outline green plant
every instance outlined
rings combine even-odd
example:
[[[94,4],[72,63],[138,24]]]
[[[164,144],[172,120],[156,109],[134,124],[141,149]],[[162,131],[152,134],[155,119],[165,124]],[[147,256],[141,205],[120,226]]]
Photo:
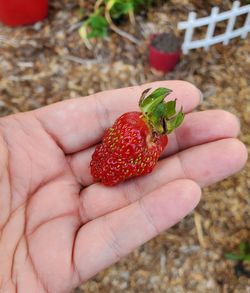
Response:
[[[97,10],[93,12],[83,24],[79,31],[82,38],[84,39],[88,38],[87,39],[99,37],[105,38],[103,37],[107,36],[108,28],[108,23],[106,19],[101,15],[101,9],[97,9]],[[90,30],[86,29],[88,28],[92,28]]]
[[[234,264],[234,269],[236,276],[240,277],[241,276],[245,276],[249,278],[250,278],[250,271],[245,268],[244,262],[249,262],[250,260],[250,243],[245,242],[241,242],[239,246],[239,254],[233,253],[226,253],[225,256],[228,259],[232,260],[237,261],[235,265]]]
[[[231,253],[226,253],[225,256],[227,259],[243,261],[250,261],[250,243],[245,242],[241,242],[239,246],[239,254]]]
[[[133,38],[129,38],[127,33],[122,31],[115,25],[113,21],[121,18],[127,16],[132,24],[135,24],[135,13],[139,11],[143,6],[148,6],[151,2],[151,0],[98,0],[95,5],[93,13],[83,23],[79,31],[80,35],[84,40],[94,38],[103,38],[107,36],[108,30],[110,28],[119,34],[127,37],[133,41]]]

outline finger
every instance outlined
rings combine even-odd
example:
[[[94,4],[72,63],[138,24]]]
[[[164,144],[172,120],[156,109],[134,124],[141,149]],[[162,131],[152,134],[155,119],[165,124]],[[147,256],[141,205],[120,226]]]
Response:
[[[37,110],[33,112],[36,117],[44,128],[63,150],[67,154],[76,152],[86,148],[98,142],[101,138],[105,129],[113,124],[114,120],[120,115],[125,112],[133,110],[138,110],[138,101],[143,90],[147,88],[167,87],[174,91],[165,99],[177,99],[178,106],[182,105],[185,112],[191,111],[199,104],[200,98],[200,91],[190,83],[182,81],[161,81],[133,87],[103,92],[87,97],[69,100],[54,104]]]
[[[140,200],[120,210],[115,211],[103,217],[97,219],[85,225],[80,229],[76,239],[74,255],[75,266],[81,281],[84,281],[129,253],[138,246],[144,243],[175,224],[192,211],[199,201],[201,192],[199,186],[189,180],[177,180],[161,187]]]
[[[215,183],[239,171],[244,166],[247,159],[247,151],[244,145],[236,139],[225,139],[193,147],[185,150],[175,155],[159,161],[154,171],[148,175],[135,178],[127,181],[114,187],[106,187],[101,184],[94,184],[83,190],[81,194],[80,201],[86,212],[86,222],[128,205],[149,193],[166,184],[174,180],[181,179],[190,179],[194,181],[202,187]]]
[[[230,137],[236,137],[239,132],[239,120],[232,114],[222,110],[209,110],[211,111],[196,112],[187,114],[181,127],[176,129],[174,133],[169,136],[169,142],[163,156],[167,156],[169,155],[193,146],[203,144],[208,142]],[[93,147],[70,156],[69,160],[71,168],[79,183],[85,186],[92,184],[93,180],[90,171],[89,164],[95,147]]]

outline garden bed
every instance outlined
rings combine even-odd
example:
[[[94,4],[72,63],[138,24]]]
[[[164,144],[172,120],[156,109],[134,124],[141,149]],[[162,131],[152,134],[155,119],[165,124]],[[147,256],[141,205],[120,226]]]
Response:
[[[80,20],[78,1],[51,1],[49,19],[31,26],[12,29],[0,25],[0,112],[1,116],[22,111],[28,111],[60,100],[87,95],[103,90],[135,85],[161,79],[181,79],[189,81],[198,86],[205,95],[200,110],[220,108],[229,110],[238,116],[242,125],[241,139],[250,150],[250,88],[249,84],[250,70],[250,39],[243,40],[239,39],[232,40],[228,46],[218,45],[211,47],[207,53],[202,50],[192,51],[184,57],[173,72],[163,75],[154,74],[148,65],[146,40],[150,34],[160,31],[169,32],[173,30],[177,35],[182,36],[182,32],[176,30],[177,22],[187,18],[188,10],[197,9],[200,17],[208,14],[212,5],[222,1],[169,1],[165,4],[149,9],[147,19],[143,14],[136,17],[137,25],[135,29],[126,22],[122,23],[120,27],[139,39],[140,44],[134,44],[114,33],[110,33],[108,39],[94,42],[91,50],[87,49],[80,38],[75,24]],[[240,241],[250,239],[249,202],[250,178],[250,162],[241,173],[203,190],[203,198],[195,213],[187,217],[179,224],[136,250],[123,260],[98,275],[75,292],[113,293],[118,292],[179,292],[250,292],[250,280],[243,276],[237,277],[234,271],[234,262],[225,259],[224,252],[237,250]],[[228,9],[230,4],[224,4],[223,9]],[[223,22],[218,29],[226,28]],[[206,2],[206,8],[202,8],[202,2]],[[86,11],[90,8],[85,6]]]

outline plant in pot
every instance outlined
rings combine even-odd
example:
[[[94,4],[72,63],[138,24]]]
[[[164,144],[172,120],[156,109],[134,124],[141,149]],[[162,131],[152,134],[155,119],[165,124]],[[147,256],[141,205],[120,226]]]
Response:
[[[151,68],[159,72],[165,73],[173,70],[180,59],[181,55],[181,45],[180,41],[174,34],[170,33],[161,33],[159,34],[155,34],[150,37],[149,50],[149,61]]]
[[[34,23],[43,19],[47,16],[48,12],[48,0],[0,0],[0,22],[10,26],[14,26],[30,24]]]

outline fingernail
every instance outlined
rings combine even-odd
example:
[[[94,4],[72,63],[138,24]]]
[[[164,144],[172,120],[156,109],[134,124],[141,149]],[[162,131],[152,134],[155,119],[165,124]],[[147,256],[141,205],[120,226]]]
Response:
[[[204,99],[204,97],[203,93],[199,90],[200,94],[200,103],[202,103]]]

